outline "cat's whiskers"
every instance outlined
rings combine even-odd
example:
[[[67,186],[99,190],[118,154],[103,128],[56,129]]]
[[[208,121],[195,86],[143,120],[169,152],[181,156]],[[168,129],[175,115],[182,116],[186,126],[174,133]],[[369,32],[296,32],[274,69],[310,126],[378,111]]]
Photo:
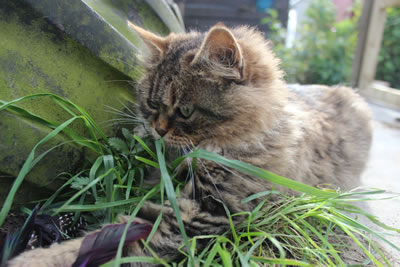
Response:
[[[190,152],[193,152],[193,149],[196,147],[192,141],[193,140],[189,140],[189,142],[191,145],[191,147],[189,147]]]
[[[108,108],[105,111],[112,114],[118,115],[122,117],[133,119],[135,120],[139,118],[136,114],[132,113],[132,114],[127,113],[110,106],[106,105],[105,104],[105,108]],[[128,109],[130,113],[132,111]]]
[[[119,118],[115,118],[107,120],[102,121],[101,123],[118,122],[118,123],[133,124],[144,124],[145,122],[145,121],[139,118],[121,117]]]
[[[183,146],[181,146],[183,152],[183,156],[187,154],[186,148]]]
[[[217,162],[213,162],[216,164],[220,167],[227,171],[233,175],[240,178],[241,179],[246,179],[242,176],[237,172],[225,166],[224,165]],[[193,143],[192,144],[194,147]]]
[[[196,184],[194,178],[194,172],[192,162],[193,161],[185,160],[186,164],[187,164],[188,170],[186,179],[188,179],[192,181],[192,198],[195,199],[196,199]],[[193,152],[193,151],[189,145],[188,143],[190,142],[188,138],[184,137],[184,145],[180,145],[185,156],[186,155],[189,153]]]
[[[137,117],[137,116],[136,112],[135,112],[129,108],[126,104],[119,100],[120,104],[122,104],[126,110],[130,111],[129,112],[132,116]],[[138,107],[138,104],[134,103],[131,104],[136,105],[134,106]]]
[[[215,162],[214,163],[223,169],[227,171],[233,175],[243,180],[245,179],[243,176],[242,176],[237,172],[229,168],[222,164]],[[249,181],[249,179],[247,179],[245,180]]]
[[[196,159],[202,164],[202,166],[206,172],[208,176],[211,180],[216,190],[220,196],[222,201],[224,201],[224,199],[222,197],[222,195],[216,186],[215,183],[214,179],[212,178],[207,169],[203,163],[200,158]],[[246,179],[244,177],[240,175],[236,172],[219,163],[215,162],[213,162],[217,165],[227,171],[233,175],[242,179]],[[192,144],[192,147],[195,147],[192,141],[190,139],[190,143]],[[190,151],[193,152],[193,150]]]
[[[106,128],[113,127],[118,127],[122,125],[130,126],[131,125],[136,125],[139,123],[132,122],[128,123],[130,122],[120,122],[109,120],[111,121],[107,121],[100,123],[101,126]]]
[[[104,121],[101,123],[104,123],[106,127],[112,126],[120,124],[133,125],[141,124],[144,125],[145,121],[140,117],[126,105],[120,101],[120,102],[123,106],[128,112],[125,112],[116,108],[111,106],[105,105],[105,111],[112,114],[119,116],[120,116],[120,118],[116,118]]]
[[[100,123],[101,124],[105,124],[107,125],[108,123],[115,124],[124,124],[133,125],[141,123],[143,123],[143,121],[134,121],[131,119],[117,118],[113,118],[115,119],[106,120]]]
[[[222,194],[216,185],[214,178],[211,176],[208,170],[200,158],[197,158],[198,161],[201,165],[209,178],[215,189],[220,198],[221,201],[224,202],[224,199]]]
[[[106,109],[105,111],[112,114],[119,116],[123,118],[117,118],[105,121],[106,122],[112,121],[116,121],[127,124],[143,124],[144,122],[143,118],[140,117],[127,106],[123,103],[121,101],[121,103],[128,112],[124,112],[113,107],[106,105],[105,104]]]
[[[183,156],[182,145],[179,145],[176,149],[179,157],[182,157]]]
[[[187,153],[193,152],[188,144],[186,144],[186,147]]]
[[[134,122],[138,123],[138,122],[142,123],[146,122],[144,120],[140,118],[126,117],[121,116],[121,117],[114,118],[107,120],[104,121],[114,121],[116,120],[130,122]]]

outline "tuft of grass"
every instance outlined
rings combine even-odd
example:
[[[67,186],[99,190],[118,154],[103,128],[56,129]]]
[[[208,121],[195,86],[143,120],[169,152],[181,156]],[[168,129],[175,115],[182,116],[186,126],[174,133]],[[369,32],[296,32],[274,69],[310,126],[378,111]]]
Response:
[[[347,264],[373,264],[379,266],[392,266],[376,240],[387,244],[400,252],[400,248],[385,237],[388,232],[399,234],[400,230],[384,224],[352,203],[376,199],[385,191],[369,189],[340,192],[319,189],[288,179],[240,161],[228,159],[216,154],[202,150],[195,150],[168,163],[165,158],[165,148],[162,140],[153,141],[136,136],[124,128],[120,137],[107,138],[90,116],[82,108],[63,98],[52,94],[35,94],[7,102],[0,100],[0,111],[5,110],[35,121],[51,129],[50,133],[46,136],[33,148],[14,183],[0,212],[0,227],[10,210],[19,187],[30,170],[55,147],[36,156],[36,149],[59,134],[64,134],[74,143],[80,146],[87,147],[97,153],[97,159],[88,163],[89,168],[81,170],[75,174],[64,174],[65,182],[50,198],[40,201],[42,205],[41,212],[54,215],[63,212],[73,212],[77,215],[82,214],[93,228],[105,223],[116,222],[118,214],[126,214],[130,216],[115,259],[104,266],[118,266],[123,263],[134,262],[149,262],[169,266],[185,265],[194,266],[262,266],[266,265],[293,266],[343,266]],[[231,221],[237,216],[245,218],[240,225],[231,224],[230,230],[222,235],[199,236],[189,239],[185,233],[184,224],[177,204],[180,185],[175,179],[176,170],[181,163],[189,157],[194,163],[202,159],[214,161],[227,167],[291,189],[301,193],[297,196],[288,196],[272,190],[258,193],[241,200],[245,202],[257,199],[261,201],[254,210],[235,214],[226,213]],[[145,201],[149,200],[162,205],[167,198],[175,212],[184,242],[180,250],[184,259],[178,262],[168,262],[158,257],[147,245],[162,220],[162,214],[159,215],[147,240],[143,242],[152,254],[152,257],[122,257],[122,245],[126,236],[126,231]],[[71,115],[71,119],[61,123],[48,121],[16,105],[20,102],[37,97],[49,97]],[[144,186],[144,179],[149,169],[160,169],[161,181],[156,186],[148,187]],[[90,137],[79,136],[68,127],[75,121],[81,121],[88,129]],[[373,230],[356,220],[362,215],[387,232],[378,232]],[[346,252],[356,251],[357,255],[363,255],[367,260],[359,263],[348,257]],[[197,240],[208,240],[208,244],[204,250],[197,249]],[[274,201],[269,200],[274,196]]]

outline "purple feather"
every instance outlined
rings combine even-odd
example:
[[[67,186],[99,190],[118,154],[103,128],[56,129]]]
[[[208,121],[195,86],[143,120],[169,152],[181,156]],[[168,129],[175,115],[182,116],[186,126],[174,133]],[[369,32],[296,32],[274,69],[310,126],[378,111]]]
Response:
[[[86,236],[82,242],[78,256],[72,267],[91,267],[98,266],[107,262],[115,257],[122,235],[127,224],[113,224],[105,226],[101,231]],[[151,231],[152,225],[149,224],[132,222],[129,227],[127,233],[124,244],[124,247],[130,243],[147,237]]]

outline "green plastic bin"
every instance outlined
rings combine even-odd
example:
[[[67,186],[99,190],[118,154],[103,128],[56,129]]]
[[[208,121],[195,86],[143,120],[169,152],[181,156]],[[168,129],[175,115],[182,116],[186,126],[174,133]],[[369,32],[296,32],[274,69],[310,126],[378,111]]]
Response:
[[[134,31],[127,26],[127,20],[161,35],[166,35],[171,31],[178,32],[184,29],[179,11],[171,1],[157,0],[151,1],[125,0],[0,0],[0,100],[7,101],[35,93],[53,93],[67,98],[85,109],[100,125],[107,136],[114,136],[119,127],[111,127],[109,121],[115,119],[117,114],[110,112],[110,107],[120,110],[130,103],[135,102],[134,83],[140,76],[141,71],[137,56],[142,46],[141,41]],[[14,180],[28,155],[36,143],[51,131],[35,122],[3,109],[0,113],[0,202],[3,202]],[[56,177],[62,172],[73,173],[82,166],[83,158],[90,156],[87,151],[78,146],[67,143],[51,151],[28,175],[19,190],[14,203],[19,204],[44,197],[52,193],[60,184]],[[63,122],[70,116],[51,100],[44,98],[39,98],[22,102],[20,105],[30,111],[49,120]],[[45,151],[55,145],[67,141],[60,135],[51,142],[41,147],[39,153]],[[80,135],[89,135],[81,125],[77,124],[72,126]]]

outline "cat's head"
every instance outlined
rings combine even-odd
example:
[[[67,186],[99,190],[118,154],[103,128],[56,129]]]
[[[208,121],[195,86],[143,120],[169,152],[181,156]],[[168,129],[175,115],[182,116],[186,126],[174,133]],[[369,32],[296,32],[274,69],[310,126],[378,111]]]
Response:
[[[147,130],[157,137],[162,136],[167,143],[174,146],[196,145],[210,143],[221,145],[226,144],[232,144],[241,140],[248,140],[271,126],[274,120],[275,113],[286,99],[286,91],[282,82],[282,74],[278,67],[279,62],[270,50],[262,34],[255,30],[247,27],[240,27],[231,30],[219,23],[206,33],[193,32],[182,34],[171,34],[166,37],[161,37],[134,25],[130,24],[133,29],[140,35],[150,52],[146,60],[147,64],[144,76],[137,88],[140,116],[144,119]]]

